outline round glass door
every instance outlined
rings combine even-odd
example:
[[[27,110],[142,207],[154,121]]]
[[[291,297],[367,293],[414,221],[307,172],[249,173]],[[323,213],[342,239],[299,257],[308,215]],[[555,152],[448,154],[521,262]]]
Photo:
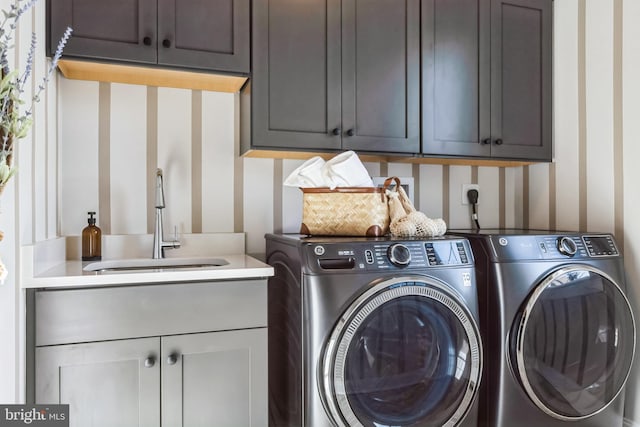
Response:
[[[635,327],[633,315],[628,300],[618,285],[609,277],[602,272],[587,266],[570,266],[557,271],[551,275],[536,288],[525,304],[515,323],[511,338],[511,361],[523,387],[533,402],[548,415],[563,420],[576,420],[586,418],[603,410],[621,391],[629,374],[635,349]]]
[[[417,278],[380,282],[356,301],[338,322],[326,347],[322,370],[325,402],[336,424],[350,426],[408,426],[419,427],[456,425],[467,413],[476,396],[481,373],[481,344],[476,324],[464,305],[440,283]]]

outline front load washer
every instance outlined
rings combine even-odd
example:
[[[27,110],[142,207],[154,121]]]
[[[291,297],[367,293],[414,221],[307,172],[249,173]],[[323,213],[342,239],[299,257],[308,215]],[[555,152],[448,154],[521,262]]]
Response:
[[[470,240],[476,262],[479,293],[481,329],[485,345],[485,370],[481,392],[480,425],[506,427],[519,426],[560,427],[573,423],[582,427],[614,427],[623,425],[623,393],[635,350],[635,327],[633,311],[625,294],[625,279],[622,257],[611,234],[569,233],[549,231],[503,230],[457,231],[452,229],[452,234],[465,236]]]
[[[468,241],[462,238],[440,238],[429,240],[395,240],[388,238],[353,238],[307,237],[296,235],[266,235],[267,262],[276,270],[268,285],[269,351],[269,409],[271,426],[377,426],[418,427],[475,426],[477,421],[477,398],[482,369],[482,347],[477,324],[477,301],[473,260]]]

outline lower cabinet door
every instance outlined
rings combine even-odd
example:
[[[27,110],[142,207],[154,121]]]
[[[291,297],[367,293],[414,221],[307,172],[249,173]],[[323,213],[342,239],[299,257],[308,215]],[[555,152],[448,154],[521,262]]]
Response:
[[[43,347],[36,348],[36,404],[70,404],[70,426],[84,427],[147,426],[159,427],[160,423],[160,365],[159,360],[160,338],[145,338]]]
[[[162,425],[187,427],[198,426],[209,426],[244,427],[267,426],[267,328],[252,329],[182,335],[162,337]]]

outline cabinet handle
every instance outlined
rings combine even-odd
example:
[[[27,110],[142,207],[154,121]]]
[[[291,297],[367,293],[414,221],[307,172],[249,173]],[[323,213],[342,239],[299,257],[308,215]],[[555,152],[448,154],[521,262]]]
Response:
[[[354,136],[355,133],[353,129],[349,129],[348,131],[347,129],[346,135],[350,137]]]
[[[171,41],[168,39],[164,39],[162,43],[163,47],[167,48],[171,47]]]
[[[501,139],[496,139],[495,142],[496,145],[501,145],[503,144],[503,140]]]
[[[155,361],[156,361],[154,356],[150,356],[146,358],[144,362],[144,366],[147,368],[151,368],[155,365]]]
[[[152,42],[151,38],[147,36],[143,38],[143,44],[147,46],[150,46]]]
[[[334,128],[331,132],[332,135],[337,136],[340,134],[340,129],[336,127],[337,128]]]
[[[483,139],[480,141],[481,145],[487,145],[491,143],[491,139],[489,138],[485,138],[487,139]]]
[[[178,359],[178,355],[174,353],[173,353],[169,355],[167,359],[167,363],[168,365],[172,365],[176,364]]]

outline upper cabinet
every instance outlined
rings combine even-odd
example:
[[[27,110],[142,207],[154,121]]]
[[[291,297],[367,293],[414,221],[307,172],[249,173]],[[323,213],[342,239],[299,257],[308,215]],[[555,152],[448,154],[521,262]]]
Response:
[[[145,67],[146,74],[159,70],[165,73],[181,69],[220,71],[218,75],[229,79],[233,73],[252,77],[240,95],[242,150],[328,151],[351,150],[368,153],[498,160],[551,161],[552,155],[552,0],[110,0],[48,0],[49,52],[53,54],[55,44],[68,25],[75,30],[63,53],[66,57],[87,58],[126,63],[157,64],[165,67]],[[195,78],[181,76],[177,79],[195,89]],[[110,74],[111,81],[130,81]],[[244,84],[243,80],[231,90],[236,91]],[[131,70],[118,70],[129,77]],[[143,80],[143,84],[164,85]],[[211,77],[215,73],[196,73]]]
[[[551,161],[552,151],[552,0],[422,0],[422,124],[422,153],[428,154]]]
[[[64,56],[129,62],[242,73],[250,73],[250,19],[249,0],[118,0],[114,1],[94,0],[49,0],[47,4],[50,28],[49,41],[49,54],[53,55],[57,43],[67,26],[74,28],[73,34],[64,50]]]
[[[419,62],[420,0],[311,0],[301,2],[297,0],[253,0],[253,60],[252,81],[244,93],[250,100],[251,139],[243,148],[271,149],[328,150],[350,149],[374,152],[417,153],[420,145],[420,101]]]

